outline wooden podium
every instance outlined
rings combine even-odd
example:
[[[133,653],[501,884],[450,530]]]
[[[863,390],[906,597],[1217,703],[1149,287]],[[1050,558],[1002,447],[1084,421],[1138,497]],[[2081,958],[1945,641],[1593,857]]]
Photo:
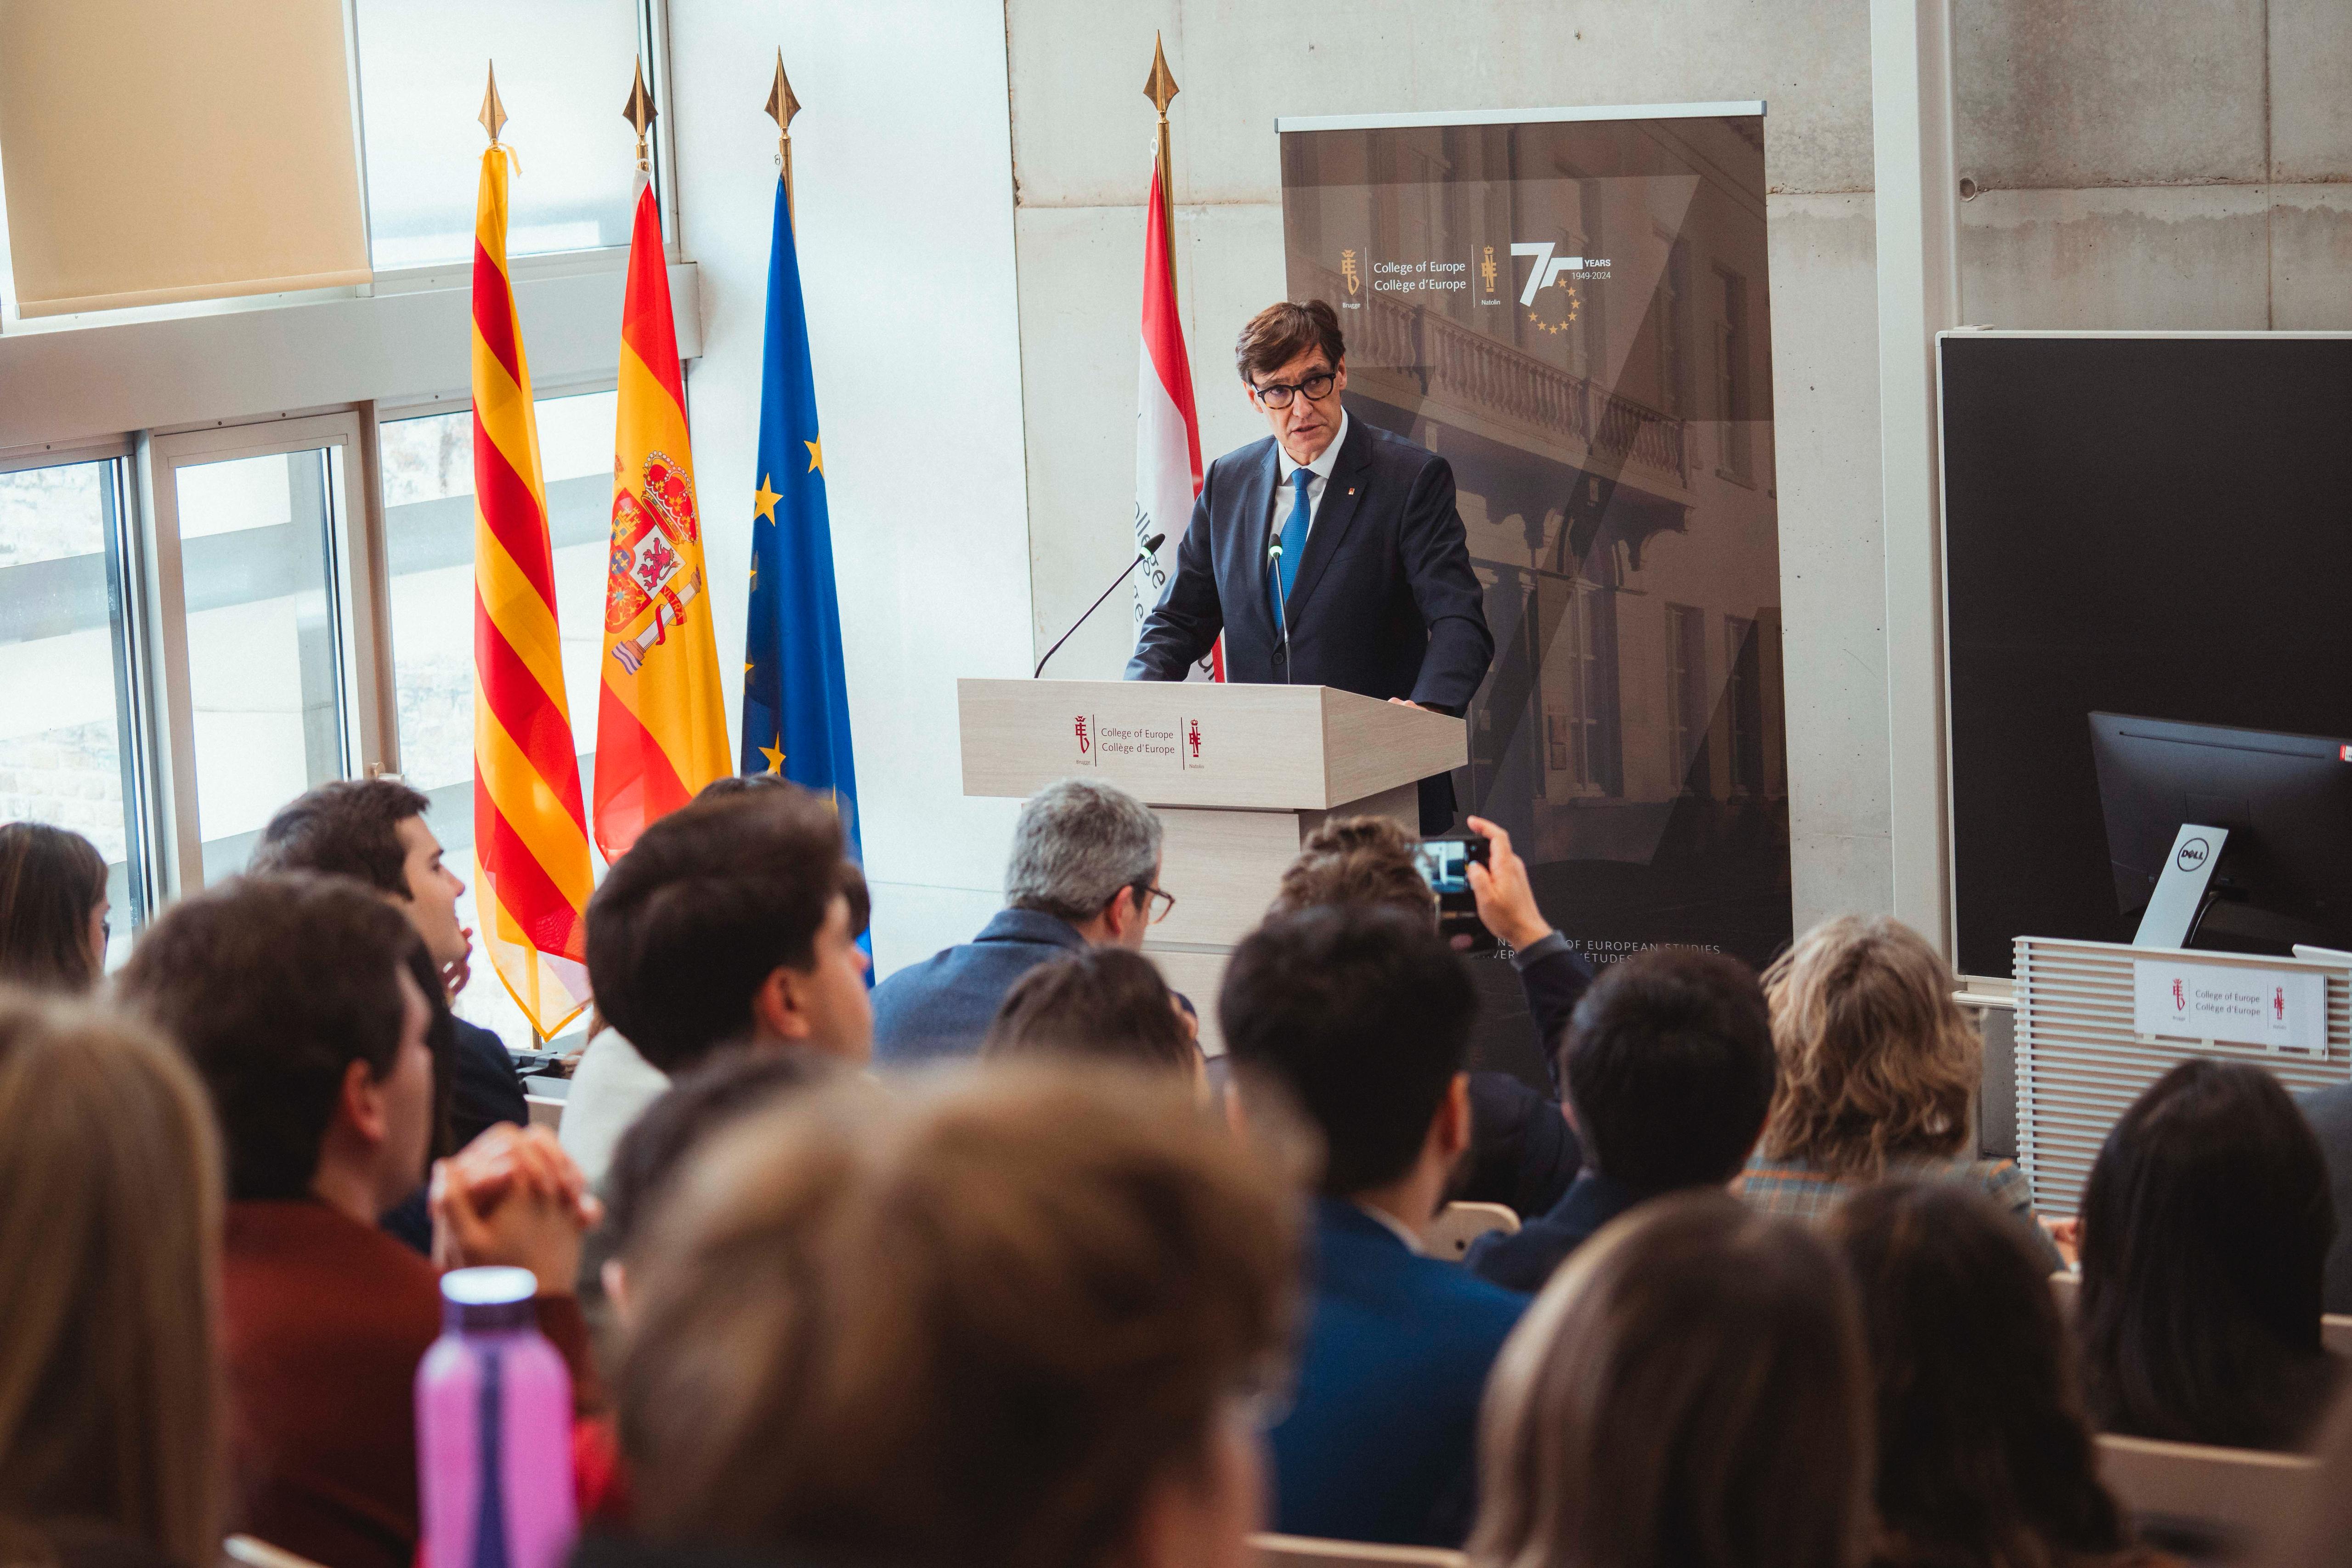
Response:
[[[1203,1046],[1222,1051],[1213,1010],[1226,955],[1262,917],[1304,837],[1331,816],[1389,815],[1418,833],[1417,780],[1465,763],[1466,731],[1464,721],[1324,687],[1150,682],[960,679],[958,685],[963,790],[969,795],[1024,798],[1046,784],[1069,776],[1099,778],[1126,789],[1157,809],[1165,829],[1161,884],[1178,901],[1168,919],[1151,929],[1144,950],[1202,1012]]]

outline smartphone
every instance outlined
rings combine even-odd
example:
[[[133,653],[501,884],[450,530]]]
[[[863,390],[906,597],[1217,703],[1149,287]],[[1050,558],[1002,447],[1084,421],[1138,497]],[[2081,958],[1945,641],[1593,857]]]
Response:
[[[1475,898],[1466,875],[1471,864],[1490,864],[1490,843],[1483,835],[1426,838],[1416,847],[1416,863],[1422,876],[1438,898],[1440,931],[1458,952],[1480,952],[1496,951],[1499,943],[1476,917]]]

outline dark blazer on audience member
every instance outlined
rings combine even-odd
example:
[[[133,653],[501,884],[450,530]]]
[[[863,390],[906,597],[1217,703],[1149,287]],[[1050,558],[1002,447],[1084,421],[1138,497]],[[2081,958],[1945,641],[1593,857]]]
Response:
[[[1528,1300],[1470,1275],[1454,1264],[1415,1255],[1383,1222],[1349,1202],[1325,1197],[1317,1201],[1313,1239],[1311,1315],[1297,1372],[1291,1412],[1272,1432],[1276,1500],[1274,1529],[1286,1534],[1458,1548],[1465,1538],[1475,1510],[1474,1449],[1478,1408],[1493,1361]]]
[[[874,1058],[880,1063],[903,1065],[937,1058],[974,1055],[1006,994],[1019,978],[1039,963],[1087,948],[1087,941],[1067,921],[1041,911],[1010,908],[999,911],[971,942],[943,950],[931,958],[895,973],[877,985],[872,995]]]
[[[1578,1175],[1559,1201],[1548,1211],[1526,1222],[1516,1234],[1491,1233],[1473,1243],[1463,1262],[1474,1273],[1507,1289],[1533,1293],[1541,1289],[1562,1261],[1601,1228],[1640,1201],[1642,1195],[1597,1171],[1588,1170]]]
[[[232,1203],[225,1225],[222,1309],[231,1455],[230,1527],[332,1568],[412,1568],[420,1535],[413,1383],[417,1363],[441,1328],[437,1274],[428,1263],[391,1237],[316,1201]],[[587,1333],[576,1304],[568,1296],[539,1302],[540,1325],[565,1356],[579,1387],[588,1386]]]
[[[488,1127],[506,1121],[527,1127],[530,1116],[523,1086],[513,1059],[500,1037],[491,1030],[460,1018],[453,1018],[455,1047],[451,1121],[457,1146],[463,1147]]]
[[[2334,1314],[2352,1314],[2352,1083],[2305,1091],[2295,1097],[2321,1147],[2328,1172],[2337,1222],[2336,1233],[2324,1266],[2323,1311]]]
[[[1513,956],[1530,1012],[1539,1056],[1555,1080],[1552,1095],[1545,1097],[1507,1073],[1475,1071],[1470,1079],[1473,1132],[1470,1154],[1451,1194],[1456,1200],[1501,1203],[1523,1216],[1543,1215],[1559,1201],[1578,1174],[1583,1158],[1580,1141],[1560,1109],[1556,1049],[1574,1008],[1594,976],[1590,967],[1556,931]]]

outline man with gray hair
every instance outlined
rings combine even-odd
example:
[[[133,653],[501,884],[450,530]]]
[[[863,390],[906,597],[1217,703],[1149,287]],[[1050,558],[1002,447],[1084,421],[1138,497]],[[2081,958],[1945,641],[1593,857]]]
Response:
[[[1006,905],[974,939],[892,974],[874,990],[874,1055],[878,1064],[903,1065],[943,1057],[973,1056],[1004,997],[1018,978],[1041,963],[1100,943],[1140,949],[1146,931],[1174,901],[1158,887],[1161,858],[1161,824],[1150,809],[1115,785],[1073,778],[1049,784],[1027,800],[1016,826],[1005,880]]]

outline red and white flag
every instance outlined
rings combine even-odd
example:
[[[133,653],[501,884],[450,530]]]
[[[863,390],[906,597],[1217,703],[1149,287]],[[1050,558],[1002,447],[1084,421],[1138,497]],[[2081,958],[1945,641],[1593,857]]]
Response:
[[[1185,344],[1176,309],[1174,268],[1160,184],[1164,176],[1157,154],[1148,208],[1139,384],[1134,540],[1139,548],[1156,532],[1165,535],[1158,552],[1138,570],[1134,614],[1137,630],[1160,598],[1175,569],[1178,549],[1203,482],[1199,428]],[[1223,679],[1222,639],[1194,669],[1192,679]]]

